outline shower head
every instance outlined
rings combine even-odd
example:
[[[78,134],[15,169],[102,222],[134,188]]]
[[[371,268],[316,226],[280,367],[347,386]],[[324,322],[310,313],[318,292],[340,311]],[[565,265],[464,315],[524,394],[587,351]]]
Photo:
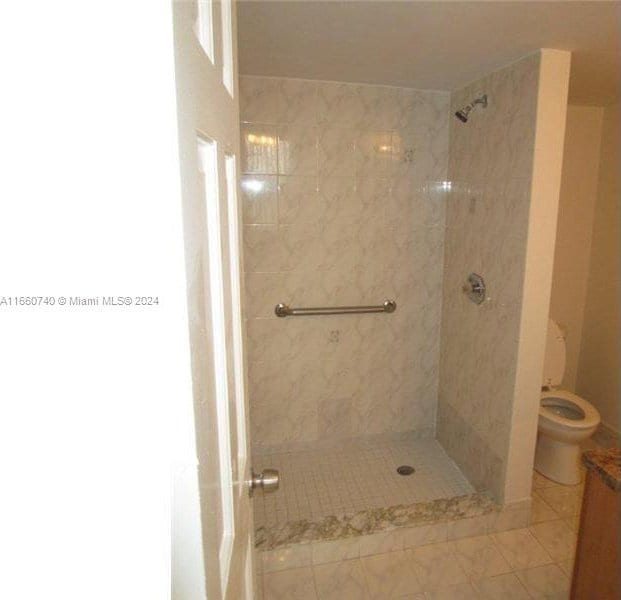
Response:
[[[469,105],[455,112],[455,116],[461,121],[465,123],[468,121],[468,115],[471,110],[472,110],[472,106]]]
[[[465,124],[468,120],[468,115],[477,104],[481,104],[483,108],[486,108],[488,103],[487,98],[487,94],[483,94],[467,105],[461,109],[455,112],[455,116]]]

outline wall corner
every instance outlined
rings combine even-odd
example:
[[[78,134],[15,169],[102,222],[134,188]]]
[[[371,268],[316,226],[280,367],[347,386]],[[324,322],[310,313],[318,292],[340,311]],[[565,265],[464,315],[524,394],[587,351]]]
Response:
[[[563,50],[541,49],[541,54],[537,99],[537,109],[526,254],[513,406],[504,491],[504,503],[510,503],[530,497],[534,455],[537,436],[537,424],[552,280],[566,120],[571,53]]]

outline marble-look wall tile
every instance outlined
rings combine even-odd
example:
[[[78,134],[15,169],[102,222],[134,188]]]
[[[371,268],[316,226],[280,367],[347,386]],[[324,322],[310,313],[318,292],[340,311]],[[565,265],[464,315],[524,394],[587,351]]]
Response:
[[[355,175],[356,167],[356,155],[355,155],[357,131],[355,128],[334,127],[324,126],[319,129],[318,138],[318,170],[321,177],[340,176],[351,176]]]
[[[534,54],[469,85],[451,95],[451,113],[482,93],[488,93],[488,107],[474,110],[466,124],[450,118],[449,174],[449,198],[445,205],[445,221],[442,322],[437,432],[439,440],[477,488],[490,490],[501,503],[512,413],[529,211],[539,65],[539,54]],[[480,307],[471,303],[460,290],[470,272],[480,273],[486,280],[488,298]],[[525,521],[527,512],[505,517],[495,525],[503,529]]]
[[[244,258],[244,268],[246,273],[271,272],[277,272],[283,269],[287,259],[286,250],[277,225],[244,225],[243,230]]]
[[[317,178],[313,176],[283,176],[278,178],[277,195],[277,218],[279,224],[314,223],[321,222],[324,210],[318,194]]]
[[[240,97],[240,112],[242,122],[281,123],[317,123],[317,82],[311,81],[279,78],[253,77],[240,77],[239,87]]]
[[[319,178],[318,194],[323,211],[321,220],[325,223],[332,223],[351,224],[360,222],[364,217],[364,205],[356,188],[356,181],[354,177],[346,176],[327,176]]]
[[[318,401],[318,436],[322,438],[338,438],[351,437],[352,433],[352,397],[340,398],[331,395],[329,398],[325,398]]]
[[[277,126],[273,125],[257,123],[246,123],[241,125],[241,155],[242,173],[247,174],[278,174],[278,167],[279,131]]]
[[[317,128],[304,124],[295,123],[282,125],[278,129],[278,173],[282,175],[316,175],[318,166],[318,132]]]
[[[428,435],[434,431],[439,372],[444,223],[447,198],[448,130],[449,94],[387,87],[241,76],[240,90],[244,219],[245,308],[249,370],[249,390],[253,443],[258,446],[291,445],[359,436],[415,431]],[[294,306],[377,304],[394,297],[399,309],[392,315],[358,315],[278,319],[272,311],[279,301]]]
[[[472,426],[470,426],[444,398],[441,386],[438,402],[438,408],[436,426],[437,438],[449,455],[455,460],[474,487],[478,489],[500,489],[503,481],[504,471],[502,459],[493,453],[491,449]]]
[[[278,221],[278,206],[277,177],[269,175],[242,175],[241,180],[243,222],[247,224],[276,224]]]
[[[297,402],[284,405],[280,403],[269,403],[258,405],[251,405],[250,415],[251,433],[254,439],[261,440],[263,444],[274,445],[283,442],[302,441],[311,441],[317,439],[318,432],[317,421],[318,423],[317,403],[309,402],[303,403]]]
[[[360,176],[383,177],[389,177],[392,173],[392,133],[389,131],[362,131],[357,135],[355,149],[355,162],[356,174]]]
[[[323,83],[318,83],[317,108],[317,120],[321,125],[357,128],[364,124],[365,106],[361,94],[361,86],[335,82]]]

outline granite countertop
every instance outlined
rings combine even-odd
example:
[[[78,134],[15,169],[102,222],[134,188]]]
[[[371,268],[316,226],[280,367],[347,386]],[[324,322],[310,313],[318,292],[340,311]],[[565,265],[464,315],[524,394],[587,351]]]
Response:
[[[582,459],[586,468],[598,474],[606,484],[616,492],[621,492],[621,451],[618,447],[604,450],[590,450],[585,452]]]

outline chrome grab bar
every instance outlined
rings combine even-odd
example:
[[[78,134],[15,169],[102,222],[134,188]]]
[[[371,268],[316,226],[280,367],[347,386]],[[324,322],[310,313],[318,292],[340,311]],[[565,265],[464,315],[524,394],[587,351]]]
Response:
[[[318,315],[350,314],[367,313],[391,313],[395,311],[397,306],[394,300],[388,299],[382,305],[360,306],[325,307],[303,308],[292,308],[285,304],[281,303],[277,304],[274,311],[277,317],[295,316]]]

